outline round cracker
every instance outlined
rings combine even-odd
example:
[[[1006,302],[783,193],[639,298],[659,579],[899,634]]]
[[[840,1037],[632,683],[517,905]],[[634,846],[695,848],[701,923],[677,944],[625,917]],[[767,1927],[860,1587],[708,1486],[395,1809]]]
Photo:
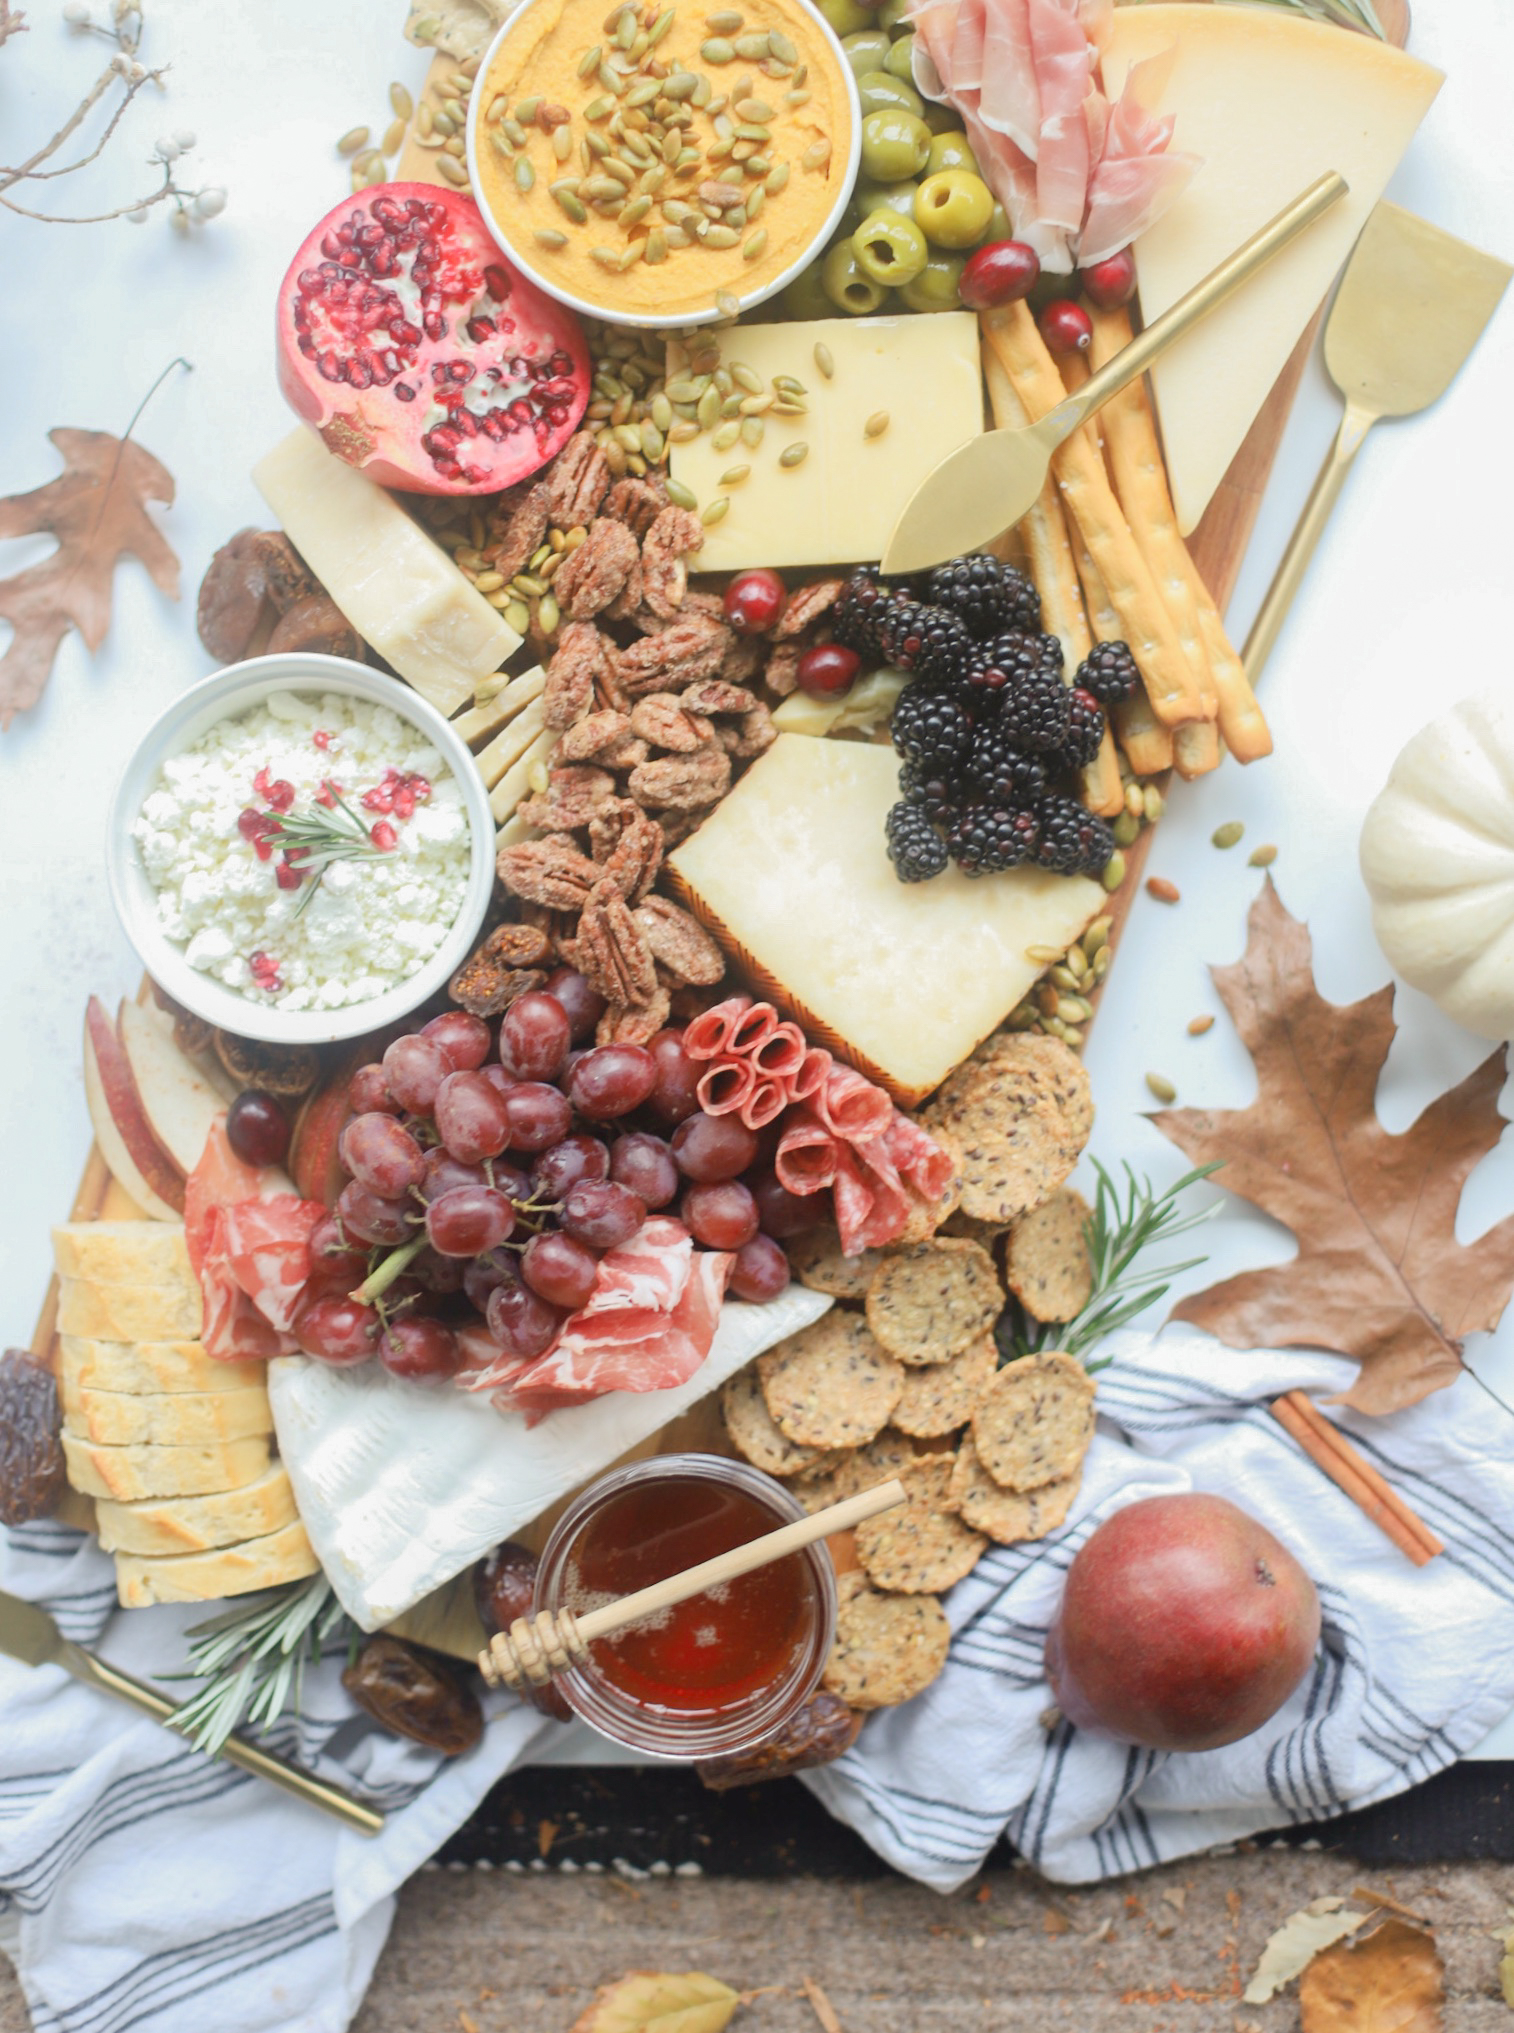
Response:
[[[951,1502],[965,1523],[1003,1545],[1039,1539],[1063,1524],[1081,1481],[1081,1464],[1070,1476],[1026,1493],[1006,1491],[988,1475],[978,1457],[971,1433],[965,1435],[957,1454],[950,1489]]]
[[[822,1685],[856,1709],[866,1711],[903,1704],[925,1690],[944,1670],[950,1642],[950,1626],[939,1601],[929,1595],[905,1596],[884,1594],[871,1587],[863,1574],[854,1571],[839,1578],[836,1638],[822,1676]]]
[[[1011,1227],[1005,1253],[1006,1284],[1033,1319],[1040,1322],[1065,1323],[1075,1319],[1092,1296],[1093,1269],[1083,1227],[1092,1213],[1082,1194],[1064,1186],[1038,1207],[1019,1217]]]
[[[961,1211],[978,1220],[1002,1224],[1044,1201],[1066,1180],[1087,1140],[1093,1117],[1089,1076],[1077,1057],[1061,1041],[1032,1034],[1001,1034],[950,1077],[929,1109],[931,1123],[953,1137],[962,1154]]]
[[[799,1475],[792,1485],[793,1493],[810,1514],[855,1495],[911,1467],[919,1457],[908,1438],[889,1427],[872,1440],[859,1448],[830,1453]]]
[[[982,1392],[993,1378],[998,1364],[998,1352],[992,1335],[984,1335],[946,1362],[925,1368],[912,1368],[906,1372],[903,1392],[892,1416],[895,1427],[902,1433],[923,1438],[934,1438],[950,1434],[967,1423]]]
[[[754,1363],[729,1378],[722,1389],[721,1406],[726,1433],[739,1453],[755,1467],[777,1478],[787,1478],[824,1460],[822,1450],[790,1441],[778,1428],[768,1411]]]
[[[962,1162],[960,1150],[949,1134],[939,1128],[930,1128],[929,1133],[951,1159],[952,1171],[945,1190],[939,1199],[931,1200],[916,1191],[908,1181],[904,1182],[909,1201],[909,1210],[904,1228],[897,1239],[899,1243],[906,1244],[926,1240],[935,1235],[958,1209],[962,1183]],[[922,1120],[916,1119],[919,1127],[928,1128]]]
[[[988,1541],[947,1508],[955,1457],[945,1453],[922,1456],[904,1478],[909,1494],[905,1503],[857,1525],[855,1539],[858,1560],[874,1586],[892,1593],[937,1594],[969,1574],[986,1549]]]
[[[826,1226],[802,1233],[789,1241],[786,1247],[792,1269],[801,1283],[810,1288],[840,1299],[862,1300],[885,1254],[882,1250],[866,1250],[853,1257],[843,1256],[838,1235],[834,1227]]]
[[[1023,1493],[1066,1479],[1078,1469],[1093,1435],[1095,1385],[1079,1361],[1063,1351],[1052,1351],[1022,1358],[1002,1368],[979,1399],[971,1423],[980,1464],[1002,1488]]]
[[[824,1449],[860,1446],[883,1430],[903,1389],[903,1370],[879,1347],[861,1315],[834,1311],[757,1357],[757,1372],[768,1411],[784,1436],[800,1445]]]
[[[1004,1304],[1004,1293],[989,1255],[976,1242],[938,1237],[899,1249],[880,1266],[869,1287],[866,1303],[867,1320],[881,1348],[909,1367],[942,1363],[990,1330]]]

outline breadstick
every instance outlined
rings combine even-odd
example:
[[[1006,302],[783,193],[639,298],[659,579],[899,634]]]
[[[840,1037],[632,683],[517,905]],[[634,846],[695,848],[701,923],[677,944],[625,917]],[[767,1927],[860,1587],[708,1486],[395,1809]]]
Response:
[[[1174,737],[1155,716],[1144,688],[1139,688],[1131,699],[1112,707],[1110,715],[1122,749],[1132,769],[1139,775],[1154,775],[1174,766]],[[1075,547],[1076,562],[1095,635],[1101,641],[1122,640],[1122,622],[1111,604],[1096,565],[1081,541]]]
[[[1063,641],[1064,676],[1070,684],[1077,667],[1090,652],[1092,641],[1067,526],[1054,481],[1049,478],[1037,502],[1019,526],[1029,571],[1040,597],[1047,628]],[[1092,811],[1107,817],[1122,809],[1123,793],[1112,739],[1107,724],[1097,757],[1080,772],[1083,801]],[[990,348],[983,347],[984,370],[996,425],[1004,429],[1027,421],[1023,407],[1004,368]]]
[[[1059,448],[1052,461],[1065,504],[1099,570],[1121,624],[1121,630],[1144,676],[1156,715],[1169,725],[1212,716],[1139,547],[1120,510],[1097,447],[1080,431]],[[1065,395],[1056,367],[1024,303],[1013,303],[982,314],[982,327],[1032,418],[1044,417]]]
[[[1106,405],[1109,454],[1116,484],[1170,610],[1187,635],[1196,629],[1217,701],[1219,727],[1229,751],[1243,764],[1272,753],[1272,737],[1218,611],[1178,532],[1154,418],[1143,382],[1137,380]],[[1132,339],[1128,315],[1122,310],[1107,312],[1093,310],[1093,365],[1101,366]]]

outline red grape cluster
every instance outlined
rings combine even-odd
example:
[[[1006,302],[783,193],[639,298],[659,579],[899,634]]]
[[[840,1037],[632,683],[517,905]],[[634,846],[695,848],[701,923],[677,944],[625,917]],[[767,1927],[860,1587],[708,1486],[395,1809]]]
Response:
[[[548,1350],[567,1316],[590,1299],[602,1254],[629,1242],[652,1211],[676,1214],[699,1246],[735,1254],[728,1290],[741,1299],[766,1302],[787,1287],[791,1272],[779,1242],[823,1218],[819,1200],[791,1196],[770,1169],[776,1133],[754,1133],[733,1117],[704,1114],[694,1092],[700,1071],[672,1027],[647,1044],[588,1045],[605,1005],[582,975],[565,967],[508,1007],[495,1032],[478,1016],[450,1010],[388,1045],[381,1063],[362,1066],[352,1077],[338,1154],[349,1181],[311,1238],[312,1273],[293,1332],[306,1355],[342,1366],[377,1357],[397,1375],[421,1379],[449,1378],[465,1361],[459,1330],[482,1327],[500,1353],[527,1359]]]

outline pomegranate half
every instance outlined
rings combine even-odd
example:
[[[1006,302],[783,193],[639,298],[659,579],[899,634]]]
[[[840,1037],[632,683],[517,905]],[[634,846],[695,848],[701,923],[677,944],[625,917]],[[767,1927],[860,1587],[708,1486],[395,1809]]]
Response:
[[[401,183],[376,187],[337,206],[310,234],[286,274],[278,299],[278,367],[281,389],[298,414],[317,429],[332,452],[387,487],[429,494],[495,493],[544,466],[574,432],[588,401],[591,368],[579,320],[504,261],[469,196],[423,184]]]

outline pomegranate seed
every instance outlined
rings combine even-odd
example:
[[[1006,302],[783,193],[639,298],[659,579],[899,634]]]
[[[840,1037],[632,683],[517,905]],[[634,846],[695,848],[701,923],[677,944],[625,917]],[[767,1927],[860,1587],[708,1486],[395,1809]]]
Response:
[[[416,390],[404,382],[397,382],[394,388],[394,392],[397,398],[407,403],[414,400]]]
[[[253,779],[253,788],[261,797],[268,797],[271,780],[269,767],[263,766]]]
[[[303,879],[301,873],[285,861],[276,868],[276,883],[280,890],[287,891],[298,889]]]
[[[417,801],[424,802],[430,799],[432,792],[432,787],[427,779],[418,773],[413,773],[406,780]]]
[[[434,342],[439,340],[444,336],[446,329],[445,319],[433,312],[428,312],[423,319],[423,327],[426,337]]]
[[[375,846],[384,852],[391,851],[397,844],[397,835],[394,828],[385,820],[379,820],[371,830],[371,837]]]
[[[401,786],[395,793],[393,810],[400,819],[407,820],[413,817],[416,803],[415,795],[408,786]]]
[[[237,828],[241,836],[252,843],[261,838],[265,824],[264,815],[255,809],[250,807],[245,809],[238,815]]]
[[[285,780],[276,780],[267,789],[266,794],[270,804],[276,812],[283,813],[288,812],[293,806],[296,794],[293,785]]]
[[[497,266],[491,266],[485,269],[483,278],[485,287],[489,295],[496,301],[501,301],[508,297],[511,287],[510,279],[505,270]]]
[[[328,730],[316,729],[312,737],[313,745],[323,752],[329,749],[332,739],[332,734]]]
[[[479,343],[494,332],[495,328],[493,320],[486,316],[476,316],[467,322],[465,329],[467,336],[475,343]]]

